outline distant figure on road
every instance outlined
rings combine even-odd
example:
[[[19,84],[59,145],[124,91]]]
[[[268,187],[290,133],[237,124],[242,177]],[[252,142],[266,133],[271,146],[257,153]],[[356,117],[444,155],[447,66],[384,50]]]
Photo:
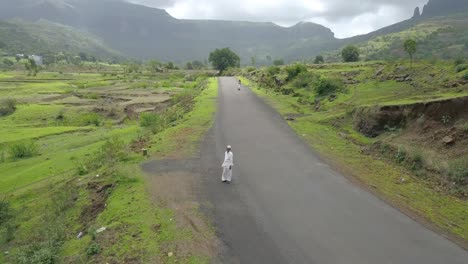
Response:
[[[238,88],[239,92],[241,88],[241,83],[242,85],[241,80],[239,80],[238,83]]]
[[[222,177],[222,182],[230,184],[232,178],[232,174],[233,158],[232,148],[229,144],[226,149],[224,161],[222,165],[223,170]]]

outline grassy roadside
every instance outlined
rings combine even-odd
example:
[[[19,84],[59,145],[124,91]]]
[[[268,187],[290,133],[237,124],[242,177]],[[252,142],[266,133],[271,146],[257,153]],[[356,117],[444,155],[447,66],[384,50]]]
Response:
[[[296,99],[290,96],[275,93],[262,88],[245,78],[241,78],[244,84],[251,87],[252,91],[263,98],[283,115],[298,114],[296,120],[288,123],[295,131],[299,135],[316,150],[347,173],[352,175],[361,182],[368,186],[384,199],[408,212],[424,218],[442,230],[452,234],[466,242],[468,238],[468,222],[466,218],[468,214],[468,202],[441,193],[434,190],[423,180],[412,176],[409,171],[401,167],[397,167],[372,156],[363,154],[361,147],[350,142],[349,138],[363,142],[370,140],[351,130],[346,137],[341,136],[340,131],[322,121],[331,117],[326,114],[314,112],[311,108],[298,105]]]
[[[139,140],[143,138],[146,147],[150,147],[161,156],[170,155],[183,139],[188,151],[197,149],[196,143],[210,126],[214,110],[217,84],[216,79],[210,79],[209,86],[205,85],[207,77],[195,78],[180,73],[175,76],[160,76],[144,79],[144,88],[132,88],[135,82],[143,80],[138,76],[125,76],[111,87],[78,89],[82,94],[92,90],[104,96],[113,95],[127,97],[119,94],[124,90],[134,89],[124,93],[135,94],[135,98],[131,98],[138,106],[140,98],[146,98],[149,104],[157,103],[159,98],[146,96],[154,91],[166,99],[168,90],[173,95],[168,108],[160,113],[173,114],[164,131],[154,135],[132,118],[121,123],[118,117],[124,114],[116,107],[114,115],[88,113],[100,109],[73,105],[65,108],[56,94],[47,94],[53,101],[36,102],[28,97],[17,96],[18,106],[15,113],[2,118],[1,133],[5,135],[0,142],[1,163],[0,198],[0,263],[206,263],[209,256],[189,252],[184,258],[176,256],[169,258],[167,245],[176,240],[194,244],[192,234],[174,223],[174,211],[166,206],[154,203],[148,190],[148,178],[141,172],[140,165],[145,159],[141,154]],[[25,142],[33,145],[38,154],[27,158],[15,159],[10,157],[9,146]],[[190,112],[186,113],[182,106],[177,105],[177,96],[185,94],[196,95]],[[34,87],[34,92],[41,95],[48,85]],[[99,125],[88,124],[88,120],[99,116]],[[2,85],[0,89],[2,93],[10,93],[9,85]],[[99,98],[85,103],[100,103]],[[83,80],[90,76],[86,75],[76,80]],[[95,75],[95,79],[102,79],[102,75]],[[36,100],[43,100],[38,95]]]
[[[79,254],[85,252],[93,245],[98,245],[100,252],[91,260],[124,263],[134,262],[140,263],[208,263],[209,257],[190,252],[180,257],[172,253],[177,250],[172,246],[175,242],[194,243],[194,237],[189,229],[178,226],[176,216],[173,209],[150,199],[151,195],[148,189],[148,179],[143,174],[139,165],[142,159],[135,156],[132,161],[120,162],[115,173],[118,178],[118,183],[112,191],[106,202],[106,208],[97,218],[90,230],[95,230],[101,227],[106,227],[106,231],[101,234],[96,235],[91,232],[81,240],[74,240],[64,245],[63,254],[67,259],[76,259]],[[179,157],[189,157],[198,147],[198,143],[202,136],[211,125],[216,105],[214,100],[217,94],[217,80],[211,78],[207,86],[195,100],[193,110],[187,114],[173,126],[155,135],[150,143],[152,156],[159,158],[164,158]],[[93,240],[92,236],[96,236]]]
[[[218,86],[217,79],[211,78],[206,89],[195,99],[194,109],[189,113],[175,126],[167,129],[154,137],[152,141],[152,152],[154,157],[158,159],[177,158],[189,158],[193,156],[199,148],[199,142],[201,138],[211,126],[214,120],[213,116],[216,110],[216,99],[218,92]]]

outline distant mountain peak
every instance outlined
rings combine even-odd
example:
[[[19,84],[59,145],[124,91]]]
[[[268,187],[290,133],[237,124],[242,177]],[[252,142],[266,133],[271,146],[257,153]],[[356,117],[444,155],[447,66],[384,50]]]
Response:
[[[427,17],[440,16],[454,13],[458,13],[468,11],[468,1],[466,0],[429,0],[429,1],[424,7],[422,15],[423,17]]]
[[[414,11],[414,13],[412,18],[415,19],[420,18],[421,14],[419,7],[416,7]]]

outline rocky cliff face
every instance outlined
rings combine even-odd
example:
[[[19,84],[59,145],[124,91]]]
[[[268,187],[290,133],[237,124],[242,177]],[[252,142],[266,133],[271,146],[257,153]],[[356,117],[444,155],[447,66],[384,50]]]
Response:
[[[446,15],[448,14],[461,12],[468,11],[468,0],[430,0],[424,7],[422,15],[424,17],[429,17]]]

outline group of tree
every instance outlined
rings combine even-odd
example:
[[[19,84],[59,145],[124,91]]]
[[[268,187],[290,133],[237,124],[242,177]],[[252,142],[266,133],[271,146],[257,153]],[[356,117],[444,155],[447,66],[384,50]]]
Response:
[[[342,58],[344,62],[355,62],[359,61],[360,54],[359,49],[359,48],[353,45],[349,45],[342,49],[341,54]],[[403,47],[405,51],[408,55],[410,59],[411,67],[412,67],[414,56],[417,50],[417,42],[413,39],[408,39],[403,43]],[[319,58],[319,56],[315,59],[315,63],[319,63],[319,61],[323,61],[323,58]]]
[[[30,58],[25,63],[25,67],[27,71],[29,76],[36,76],[40,70],[41,68],[36,62],[34,59]]]
[[[205,68],[206,67],[205,63],[202,62],[198,60],[193,60],[195,61],[187,62],[185,68],[188,70],[200,70]]]

